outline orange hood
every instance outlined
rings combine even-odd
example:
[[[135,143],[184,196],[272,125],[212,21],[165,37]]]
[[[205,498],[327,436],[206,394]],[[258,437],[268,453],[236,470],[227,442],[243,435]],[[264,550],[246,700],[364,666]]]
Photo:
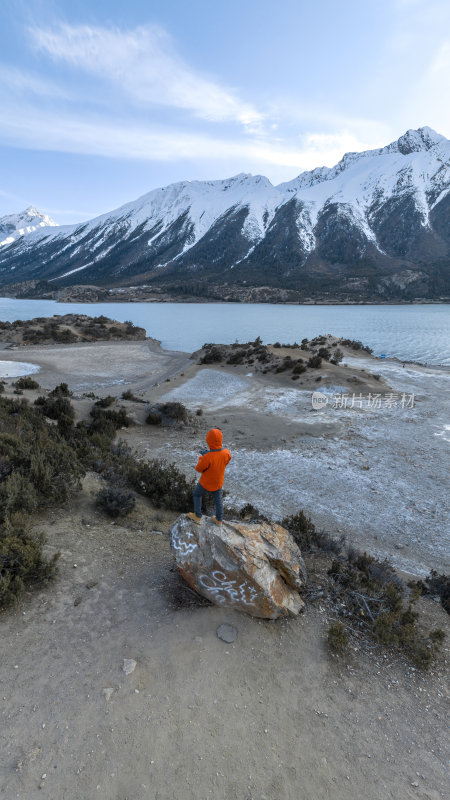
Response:
[[[215,428],[209,430],[206,436],[206,441],[208,445],[211,450],[218,450],[222,448],[222,439],[223,441],[222,433],[219,429]]]

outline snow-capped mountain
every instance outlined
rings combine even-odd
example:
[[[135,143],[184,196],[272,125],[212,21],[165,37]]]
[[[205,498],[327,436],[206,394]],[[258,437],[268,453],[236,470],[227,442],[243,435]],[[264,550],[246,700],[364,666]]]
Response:
[[[83,224],[39,230],[0,249],[0,284],[33,279],[49,279],[55,288],[77,283],[113,286],[148,283],[177,287],[196,283],[267,285],[296,289],[309,296],[345,294],[350,297],[435,297],[450,293],[450,141],[427,127],[408,131],[396,141],[380,149],[358,153],[347,153],[334,168],[322,167],[299,175],[296,179],[274,187],[266,177],[241,174],[226,180],[181,182],[157,189],[122,207]]]
[[[35,207],[31,206],[25,210],[17,214],[13,214],[0,217],[0,247],[4,245],[10,244],[20,237],[30,234],[41,228],[49,226],[53,227],[58,225],[49,216],[40,212]]]

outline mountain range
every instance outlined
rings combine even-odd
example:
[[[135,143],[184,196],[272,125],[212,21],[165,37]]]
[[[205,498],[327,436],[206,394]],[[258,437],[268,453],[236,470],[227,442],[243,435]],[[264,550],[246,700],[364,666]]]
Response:
[[[263,175],[240,174],[225,180],[180,182],[154,190],[118,209],[81,224],[60,227],[31,207],[21,215],[0,218],[0,286],[23,281],[47,281],[54,289],[84,283],[100,287],[151,286],[180,295],[226,296],[229,287],[262,287],[293,290],[297,299],[376,302],[423,299],[450,299],[450,140],[427,127],[408,131],[396,141],[380,149],[346,154],[334,168],[322,167],[302,173],[295,179],[275,186]]]

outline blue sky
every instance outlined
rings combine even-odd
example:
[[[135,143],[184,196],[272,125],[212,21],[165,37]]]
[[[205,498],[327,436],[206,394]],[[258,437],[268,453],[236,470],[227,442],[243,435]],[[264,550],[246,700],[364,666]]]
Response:
[[[180,180],[223,178],[239,172],[263,173],[275,183],[290,179],[304,170],[336,163],[346,151],[383,146],[411,128],[428,125],[450,138],[450,4],[445,0],[235,0],[146,0],[13,0],[0,6],[0,215],[18,211],[32,203],[61,223],[79,222],[127,202],[156,187]]]

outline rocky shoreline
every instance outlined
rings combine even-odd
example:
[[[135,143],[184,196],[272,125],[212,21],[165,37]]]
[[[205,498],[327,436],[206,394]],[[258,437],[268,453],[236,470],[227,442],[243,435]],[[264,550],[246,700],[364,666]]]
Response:
[[[189,303],[226,303],[230,302],[308,305],[410,305],[450,303],[450,296],[434,298],[418,297],[414,299],[395,298],[387,299],[377,296],[361,297],[344,293],[331,297],[327,293],[311,296],[300,291],[269,286],[235,286],[215,284],[205,284],[201,291],[191,290],[180,292],[167,287],[150,285],[107,288],[93,285],[75,285],[55,289],[53,285],[47,281],[39,281],[35,280],[6,285],[0,288],[0,295],[16,299],[44,299],[67,303],[137,302],[160,303],[178,302]]]

